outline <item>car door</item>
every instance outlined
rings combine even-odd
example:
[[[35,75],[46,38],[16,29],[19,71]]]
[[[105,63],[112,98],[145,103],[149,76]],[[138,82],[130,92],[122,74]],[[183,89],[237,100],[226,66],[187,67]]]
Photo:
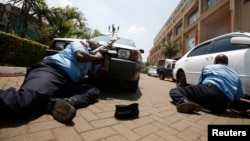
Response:
[[[198,78],[204,65],[205,60],[206,60],[208,55],[207,54],[208,52],[211,48],[211,42],[207,42],[207,43],[202,44],[198,46],[190,52],[185,60],[184,59],[185,65],[185,70],[186,80],[188,84],[196,84]]]
[[[165,71],[164,74],[165,72],[165,77],[172,77],[172,62],[168,62],[165,66]]]
[[[238,45],[230,43],[231,37],[225,37],[227,38],[222,38],[217,40],[213,43],[211,51],[210,56],[214,57],[219,54],[223,54],[227,56],[228,58],[228,66],[238,73],[238,75],[241,79],[243,87],[244,92],[248,91],[249,93],[250,89],[249,79],[250,73],[249,74],[250,67],[249,62],[249,55],[250,53],[249,46],[245,45]],[[206,62],[206,64],[211,64],[207,62]]]
[[[207,58],[211,58],[211,60],[207,59],[205,63],[205,65],[209,65],[214,63],[214,58],[219,54],[223,54],[228,56],[229,61],[229,65],[232,69],[236,70],[240,68],[239,67],[236,67],[242,63],[239,62],[242,62],[242,56],[240,54],[244,55],[241,50],[244,49],[248,48],[247,47],[239,45],[235,45],[231,44],[230,39],[231,41],[231,36],[229,37],[227,37],[215,40],[213,43],[211,50],[207,57]]]
[[[231,35],[230,37],[226,37],[214,40],[211,47],[211,51],[210,49],[209,52],[206,57],[206,59],[204,63],[204,66],[214,64],[214,60],[217,55],[220,54],[224,54],[231,57],[228,58],[232,61],[229,61],[233,64],[238,63],[234,61],[236,61],[238,57],[237,56],[239,55],[232,53],[232,51],[237,49],[238,48],[234,46],[230,43]],[[230,58],[234,58],[235,59],[230,59]]]

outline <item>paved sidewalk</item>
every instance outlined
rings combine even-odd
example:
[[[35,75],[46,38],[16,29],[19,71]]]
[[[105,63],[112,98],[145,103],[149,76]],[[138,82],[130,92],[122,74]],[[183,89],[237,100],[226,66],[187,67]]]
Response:
[[[64,141],[111,141],[189,141],[207,141],[208,125],[213,124],[228,124],[250,125],[250,119],[245,117],[241,117],[232,112],[228,112],[222,115],[215,115],[210,113],[200,112],[196,114],[186,114],[178,113],[175,106],[171,104],[168,93],[171,87],[175,87],[175,84],[167,81],[155,81],[155,78],[142,74],[140,84],[139,83],[140,90],[136,93],[131,94],[116,90],[104,90],[98,102],[85,108],[77,110],[77,114],[72,123],[66,125],[55,121],[51,115],[43,114],[34,115],[31,119],[12,121],[0,121],[0,140],[3,141]],[[115,106],[117,104],[129,104],[134,102],[139,103],[140,114],[138,119],[132,120],[118,120],[114,118]],[[8,77],[0,77],[0,89],[6,89],[10,87],[19,88],[24,79],[24,76],[12,76]],[[20,68],[13,68],[16,75],[25,70]],[[6,73],[12,72],[6,70],[12,68],[5,68]],[[150,81],[154,81],[154,85],[151,84]],[[158,91],[164,89],[164,92]],[[4,70],[0,68],[1,72]]]

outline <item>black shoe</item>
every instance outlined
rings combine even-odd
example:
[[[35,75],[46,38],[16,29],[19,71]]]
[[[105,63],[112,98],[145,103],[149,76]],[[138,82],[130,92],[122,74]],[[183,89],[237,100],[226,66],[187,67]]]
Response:
[[[126,120],[127,119],[133,119],[138,118],[139,114],[139,110],[138,105],[140,104],[136,103],[132,103],[134,104],[126,105],[116,105],[115,116],[114,114],[115,118],[120,119]]]
[[[198,104],[192,102],[186,101],[185,102],[178,105],[177,106],[177,111],[183,113],[200,112],[199,111],[201,110],[201,106]]]
[[[49,99],[48,108],[49,112],[51,113],[54,119],[60,122],[65,123],[63,122],[68,122],[72,121],[72,120],[75,116],[76,115],[76,111],[74,107],[69,103],[66,101],[62,99],[56,98],[51,98]]]

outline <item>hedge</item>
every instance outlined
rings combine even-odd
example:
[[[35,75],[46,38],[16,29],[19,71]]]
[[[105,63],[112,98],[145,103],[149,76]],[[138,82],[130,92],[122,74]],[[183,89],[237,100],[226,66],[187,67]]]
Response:
[[[44,57],[45,53],[45,52],[48,47],[47,45],[44,45],[34,41],[23,38],[21,38],[12,34],[4,33],[5,32],[0,32],[0,65],[5,66],[13,66],[28,67],[36,63],[42,59]]]

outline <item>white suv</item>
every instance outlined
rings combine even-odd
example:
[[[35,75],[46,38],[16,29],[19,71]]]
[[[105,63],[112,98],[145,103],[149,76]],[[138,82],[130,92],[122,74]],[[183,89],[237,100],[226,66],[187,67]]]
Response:
[[[175,67],[173,71],[173,77],[176,81],[177,87],[183,87],[192,84],[196,84],[198,78],[200,74],[203,67],[214,63],[214,59],[216,55],[220,54],[224,54],[228,56],[229,62],[229,67],[230,67],[237,72],[242,82],[244,92],[245,96],[250,96],[250,33],[242,32],[233,32],[213,38],[202,43],[193,48],[189,51],[181,58],[176,62]]]

